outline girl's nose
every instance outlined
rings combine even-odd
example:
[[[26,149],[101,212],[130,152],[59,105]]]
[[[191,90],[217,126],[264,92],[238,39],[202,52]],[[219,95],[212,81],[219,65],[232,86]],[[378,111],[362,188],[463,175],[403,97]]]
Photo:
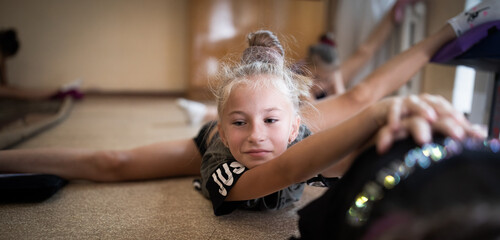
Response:
[[[253,142],[260,142],[264,140],[265,140],[265,131],[262,125],[263,124],[252,124],[252,127],[249,134],[248,141]]]

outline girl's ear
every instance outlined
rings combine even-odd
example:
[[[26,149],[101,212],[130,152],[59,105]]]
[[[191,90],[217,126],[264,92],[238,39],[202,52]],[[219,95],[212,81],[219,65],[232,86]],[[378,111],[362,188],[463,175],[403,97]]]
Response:
[[[296,116],[295,120],[292,121],[292,127],[288,142],[289,144],[293,142],[297,137],[298,136],[301,122],[301,120],[300,116]]]
[[[224,132],[223,128],[220,123],[220,122],[219,120],[217,125],[219,136],[223,144],[227,147],[228,147]]]

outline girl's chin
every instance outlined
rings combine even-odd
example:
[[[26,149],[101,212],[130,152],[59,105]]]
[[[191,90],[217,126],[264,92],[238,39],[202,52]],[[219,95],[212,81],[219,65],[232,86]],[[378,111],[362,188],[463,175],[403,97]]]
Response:
[[[249,169],[250,169],[265,163],[269,161],[271,159],[261,159],[257,160],[253,160],[249,161],[249,164],[246,164],[249,166],[245,166]]]

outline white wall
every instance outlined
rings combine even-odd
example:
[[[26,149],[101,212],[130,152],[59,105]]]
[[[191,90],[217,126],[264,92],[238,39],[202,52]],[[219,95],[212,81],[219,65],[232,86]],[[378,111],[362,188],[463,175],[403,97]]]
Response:
[[[17,55],[7,63],[9,81],[17,86],[48,88],[56,87],[63,83],[79,78],[84,80],[84,88],[94,88],[107,91],[184,91],[187,86],[187,33],[187,11],[188,1],[175,0],[5,0],[0,0],[0,28],[13,27],[17,29],[21,44],[21,48]]]

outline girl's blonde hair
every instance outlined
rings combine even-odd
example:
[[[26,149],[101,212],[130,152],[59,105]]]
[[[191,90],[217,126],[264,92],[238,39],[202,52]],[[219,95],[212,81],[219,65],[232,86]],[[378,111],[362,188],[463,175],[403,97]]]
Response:
[[[265,30],[261,30],[247,35],[249,47],[245,49],[241,58],[241,62],[232,66],[225,65],[219,73],[217,85],[213,90],[216,100],[218,114],[219,118],[221,116],[232,89],[236,86],[243,84],[257,89],[263,87],[273,87],[287,96],[293,105],[296,114],[300,115],[300,108],[306,104],[310,105],[309,101],[312,82],[309,78],[294,72],[289,68],[285,59],[283,47],[276,36],[272,32]],[[249,77],[258,75],[269,75],[276,76],[283,81],[276,81],[276,78],[261,78],[257,81]]]

